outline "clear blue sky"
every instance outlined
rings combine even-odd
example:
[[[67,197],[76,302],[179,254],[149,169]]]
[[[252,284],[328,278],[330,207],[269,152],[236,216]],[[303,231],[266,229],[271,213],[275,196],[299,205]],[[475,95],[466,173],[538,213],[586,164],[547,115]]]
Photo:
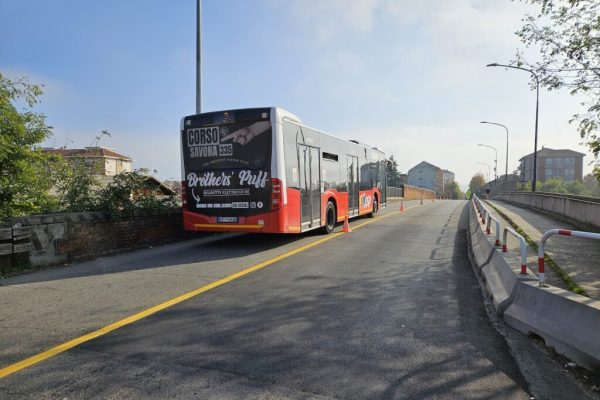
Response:
[[[477,161],[493,163],[493,150],[476,147],[479,142],[498,147],[498,170],[504,171],[505,137],[503,129],[477,123],[484,119],[508,124],[511,134],[509,170],[515,170],[520,157],[533,151],[534,93],[528,90],[528,74],[484,67],[489,62],[509,62],[519,44],[514,33],[527,6],[507,0],[253,0],[203,0],[203,110],[279,105],[298,115],[307,124],[349,139],[354,138],[376,145],[395,156],[403,173],[422,159],[455,172],[463,186],[482,167]],[[134,166],[156,169],[161,178],[179,179],[180,167],[178,133],[180,118],[195,111],[195,0],[160,1],[124,0],[83,1],[79,0],[0,0],[0,71],[10,77],[28,75],[33,82],[47,85],[39,110],[47,115],[55,136],[45,144],[75,148],[89,146],[101,130],[108,130],[112,135],[99,143],[134,158]],[[542,93],[540,113],[540,145],[586,151],[568,120],[578,104],[566,94]]]

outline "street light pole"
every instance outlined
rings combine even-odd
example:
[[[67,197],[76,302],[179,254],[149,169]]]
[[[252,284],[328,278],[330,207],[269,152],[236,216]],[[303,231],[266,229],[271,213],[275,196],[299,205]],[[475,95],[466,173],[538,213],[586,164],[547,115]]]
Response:
[[[480,123],[485,124],[490,124],[499,126],[503,127],[506,131],[506,147],[505,176],[505,182],[509,181],[508,180],[508,161],[509,141],[509,133],[508,129],[505,125],[498,123],[485,121],[481,121]]]
[[[492,63],[487,65],[489,67],[502,67],[516,69],[526,71],[530,73],[535,79],[536,83],[536,103],[535,126],[535,135],[534,144],[533,163],[532,186],[532,191],[535,192],[536,191],[537,171],[537,153],[538,131],[539,100],[539,79],[536,73],[529,69],[521,67],[507,65],[496,63]]]
[[[494,170],[495,172],[494,179],[495,177],[494,183],[495,181],[494,186],[496,185],[497,177],[497,150],[495,147],[488,145],[482,144],[478,144],[478,146],[491,148],[492,149],[495,151],[495,166]]]
[[[201,98],[201,55],[202,51],[201,28],[201,0],[197,0],[196,27],[196,114],[200,114],[202,109]]]

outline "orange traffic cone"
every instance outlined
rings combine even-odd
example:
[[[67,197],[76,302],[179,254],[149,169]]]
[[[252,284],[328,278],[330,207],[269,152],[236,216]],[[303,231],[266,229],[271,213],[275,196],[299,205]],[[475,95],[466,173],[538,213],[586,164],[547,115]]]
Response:
[[[405,210],[404,203],[404,199],[401,199],[400,212],[404,212]]]
[[[349,226],[348,215],[346,215],[344,221],[342,232],[350,233],[351,231],[350,227]]]

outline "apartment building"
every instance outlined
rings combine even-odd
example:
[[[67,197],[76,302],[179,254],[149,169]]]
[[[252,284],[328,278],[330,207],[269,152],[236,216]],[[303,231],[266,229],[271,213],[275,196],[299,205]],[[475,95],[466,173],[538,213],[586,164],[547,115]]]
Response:
[[[586,154],[567,149],[554,149],[542,147],[537,153],[537,180],[542,181],[550,178],[557,177],[564,179],[566,181],[583,180],[583,158]],[[521,158],[519,168],[521,181],[531,181],[533,176],[533,152]]]
[[[434,191],[439,194],[443,192],[444,173],[442,169],[432,164],[425,161],[422,161],[408,171],[408,185],[424,188]]]

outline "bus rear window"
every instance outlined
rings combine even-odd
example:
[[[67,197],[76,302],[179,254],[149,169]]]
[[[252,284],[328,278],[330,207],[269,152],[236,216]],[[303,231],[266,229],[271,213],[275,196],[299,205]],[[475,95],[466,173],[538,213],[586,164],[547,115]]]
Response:
[[[227,216],[240,215],[251,215],[267,211],[270,207],[272,130],[269,110],[254,109],[202,114],[186,118],[182,135],[182,145],[184,161],[184,178],[186,182],[188,207],[192,210],[209,215]]]
[[[183,132],[184,165],[186,169],[200,171],[205,169],[226,168],[264,168],[270,166],[272,135],[271,123],[268,117],[268,113],[260,112],[252,118],[232,118],[240,115],[240,110],[237,114],[233,114],[228,118],[227,113],[218,113],[218,115],[201,115],[198,119],[189,121]]]

